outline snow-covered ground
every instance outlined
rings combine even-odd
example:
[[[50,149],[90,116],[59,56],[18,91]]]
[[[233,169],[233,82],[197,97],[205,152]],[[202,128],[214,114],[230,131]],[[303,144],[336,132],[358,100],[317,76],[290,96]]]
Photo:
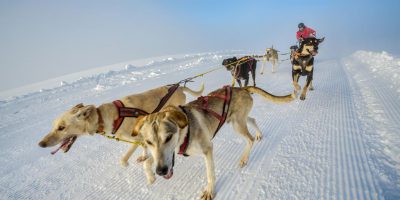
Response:
[[[263,140],[255,145],[248,164],[243,170],[237,166],[244,141],[233,133],[231,126],[224,126],[214,140],[217,184],[215,199],[400,199],[400,59],[385,52],[371,52],[359,51],[348,57],[338,60],[316,60],[314,82],[315,91],[310,91],[305,101],[297,100],[288,104],[273,104],[255,96],[254,108],[251,115],[255,117],[264,135]],[[223,51],[209,53],[169,56],[128,62],[62,77],[0,94],[0,199],[198,199],[205,182],[205,164],[201,157],[178,157],[174,170],[174,177],[168,181],[158,177],[154,185],[147,185],[141,165],[132,160],[127,168],[120,167],[119,160],[129,145],[95,136],[80,137],[67,154],[50,155],[51,149],[42,149],[36,144],[50,129],[53,119],[76,103],[99,104],[180,80],[197,74],[219,65],[225,57],[250,54],[242,51]],[[257,74],[258,86],[278,95],[292,93],[291,70],[289,62],[282,62],[277,73]],[[231,82],[230,73],[222,68],[187,85],[196,90],[204,81],[207,93]],[[133,157],[139,156],[140,150]],[[300,82],[304,83],[305,77]]]

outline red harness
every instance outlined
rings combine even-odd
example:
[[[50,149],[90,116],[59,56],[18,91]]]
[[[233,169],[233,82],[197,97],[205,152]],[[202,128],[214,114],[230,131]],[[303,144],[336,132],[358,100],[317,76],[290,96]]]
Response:
[[[202,106],[194,106],[196,109],[201,110],[212,115],[220,121],[216,130],[214,133],[212,138],[214,138],[217,132],[218,132],[225,122],[227,117],[230,105],[232,94],[232,87],[230,86],[224,86],[225,91],[225,95],[214,94],[212,95],[199,97],[198,100],[202,101]],[[218,98],[222,100],[224,100],[224,102],[221,115],[214,111],[209,108],[209,98]],[[185,155],[183,156],[188,156],[186,153],[187,147],[188,149],[190,134],[190,128],[188,124],[188,131],[184,139],[183,143],[180,147],[178,154]],[[180,106],[183,112],[187,115],[186,111],[185,111],[184,107]]]
[[[112,102],[116,107],[118,111],[118,118],[114,121],[112,134],[115,134],[118,130],[126,117],[132,117],[136,118],[140,116],[144,116],[149,114],[151,114],[143,110],[136,108],[125,107],[125,106],[122,101],[118,100],[116,100]],[[154,113],[160,111],[162,107],[163,107],[178,88],[180,84],[174,84],[168,89],[168,93],[161,99],[159,104],[158,105],[154,110],[152,113]]]

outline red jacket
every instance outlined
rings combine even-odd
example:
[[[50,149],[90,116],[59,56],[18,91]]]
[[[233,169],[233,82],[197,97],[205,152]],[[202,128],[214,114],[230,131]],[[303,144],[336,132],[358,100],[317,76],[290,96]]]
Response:
[[[312,29],[308,27],[306,27],[302,30],[304,31],[298,31],[296,35],[297,40],[299,40],[300,37],[305,38],[303,39],[311,37],[316,37],[316,31],[315,31]]]

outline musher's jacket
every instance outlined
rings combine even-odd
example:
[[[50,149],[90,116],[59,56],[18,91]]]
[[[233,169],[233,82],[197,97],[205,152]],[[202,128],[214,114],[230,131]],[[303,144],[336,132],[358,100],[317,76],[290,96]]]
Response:
[[[315,31],[312,29],[308,27],[306,27],[302,30],[304,31],[298,31],[296,35],[297,40],[299,40],[301,38],[305,39],[308,38],[312,37],[316,37],[316,31]]]

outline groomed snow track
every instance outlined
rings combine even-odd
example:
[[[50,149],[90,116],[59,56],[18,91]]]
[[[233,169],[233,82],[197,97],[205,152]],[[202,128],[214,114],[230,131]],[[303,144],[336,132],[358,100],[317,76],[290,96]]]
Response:
[[[239,158],[245,143],[228,124],[224,126],[214,140],[217,185],[215,199],[400,199],[400,124],[400,95],[398,83],[384,72],[375,73],[368,63],[362,62],[360,54],[367,52],[358,52],[352,56],[339,60],[317,60],[315,65],[314,80],[315,91],[309,91],[305,101],[297,100],[287,104],[272,104],[255,95],[254,107],[251,116],[255,117],[264,135],[263,139],[254,146],[248,165],[244,169],[239,169]],[[40,149],[37,143],[50,129],[52,121],[59,114],[77,103],[96,104],[113,100],[125,95],[172,83],[205,71],[211,66],[219,65],[225,57],[241,55],[247,52],[227,51],[173,57],[141,66],[136,66],[84,78],[55,88],[29,94],[0,102],[0,199],[197,199],[206,183],[204,159],[195,156],[186,158],[179,156],[175,165],[173,178],[167,181],[158,176],[154,185],[147,185],[141,164],[134,162],[140,151],[136,152],[127,168],[119,166],[119,159],[128,148],[127,144],[105,139],[99,136],[80,137],[68,153],[51,156],[50,149]],[[257,86],[277,95],[284,95],[292,92],[290,63],[285,62],[280,65],[277,73],[257,74]],[[230,74],[223,69],[188,84],[191,89],[198,89],[201,82],[205,83],[207,93],[231,82]],[[400,62],[392,59],[381,64],[398,64],[400,69]],[[390,74],[400,72],[394,65]],[[306,80],[302,76],[301,86]]]

